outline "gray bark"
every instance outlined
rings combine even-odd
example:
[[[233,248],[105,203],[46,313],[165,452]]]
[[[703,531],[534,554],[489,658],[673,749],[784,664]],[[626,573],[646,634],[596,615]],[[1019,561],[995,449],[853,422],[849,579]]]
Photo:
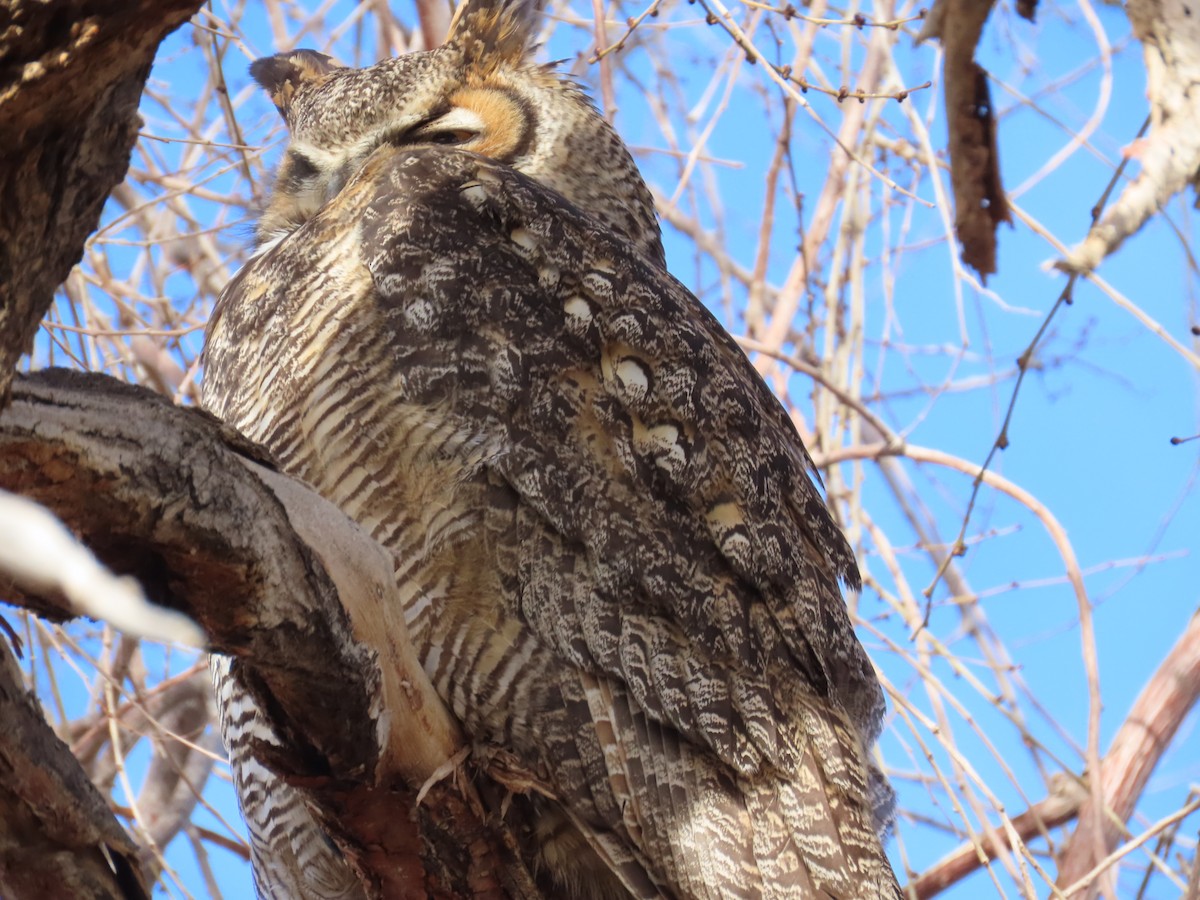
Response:
[[[136,110],[159,43],[201,6],[201,0],[12,0],[0,5],[0,201],[0,407],[3,403],[17,361],[29,350],[38,324],[73,265],[81,258],[84,241],[96,227],[107,196],[124,177],[141,122]]]
[[[50,369],[15,381],[10,408],[0,414],[0,487],[47,505],[112,570],[138,579],[153,600],[190,616],[204,628],[214,650],[236,656],[245,679],[285,745],[261,748],[263,757],[289,782],[306,790],[323,823],[351,859],[374,896],[456,897],[479,892],[499,896],[528,892],[528,877],[517,861],[511,834],[483,822],[483,804],[450,762],[462,745],[457,729],[425,675],[404,631],[390,558],[342,512],[303,485],[274,471],[256,449],[210,416],[173,405],[153,392],[98,375]],[[53,619],[74,614],[64,595],[18,594],[19,603]],[[13,898],[44,896],[15,890],[0,877],[0,891]],[[416,793],[428,782],[428,793],[419,805]],[[21,801],[40,809],[36,794]]]

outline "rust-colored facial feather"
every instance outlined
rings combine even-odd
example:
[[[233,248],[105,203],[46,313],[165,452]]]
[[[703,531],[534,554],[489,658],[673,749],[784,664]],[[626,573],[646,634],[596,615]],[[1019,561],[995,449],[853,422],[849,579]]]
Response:
[[[454,106],[473,113],[482,121],[484,127],[479,140],[472,143],[468,149],[497,160],[506,160],[514,158],[528,141],[531,125],[529,113],[522,105],[518,97],[510,91],[486,87],[470,87],[456,93],[449,98]]]

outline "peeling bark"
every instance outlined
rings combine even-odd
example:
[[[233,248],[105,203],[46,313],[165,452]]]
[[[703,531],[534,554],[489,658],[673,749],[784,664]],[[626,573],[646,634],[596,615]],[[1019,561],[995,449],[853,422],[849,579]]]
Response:
[[[1200,208],[1200,5],[1194,0],[1130,0],[1124,5],[1136,36],[1142,42],[1146,64],[1151,126],[1148,136],[1127,148],[1127,154],[1141,162],[1141,171],[1090,230],[1089,235],[1058,264],[1061,269],[1076,272],[1090,272],[1190,184],[1197,193],[1196,203]]]
[[[996,229],[1001,222],[1012,222],[1000,175],[995,119],[987,73],[974,61],[974,54],[992,5],[978,0],[938,0],[927,19],[917,40],[939,38],[944,50],[943,84],[947,117],[950,169],[955,209],[955,231],[962,248],[962,261],[977,271],[985,283],[986,276],[997,272]],[[1028,13],[1031,17],[1034,9],[1029,5]]]

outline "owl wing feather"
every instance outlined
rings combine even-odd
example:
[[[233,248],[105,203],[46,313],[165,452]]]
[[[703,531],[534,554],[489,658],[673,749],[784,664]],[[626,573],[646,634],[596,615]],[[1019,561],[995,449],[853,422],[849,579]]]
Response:
[[[383,146],[315,217],[246,265],[224,292],[209,328],[204,402],[351,514],[396,554],[398,582],[427,671],[475,744],[499,748],[536,777],[553,800],[531,798],[535,853],[565,897],[618,897],[552,834],[563,820],[620,879],[619,889],[638,897],[900,897],[877,832],[889,814],[886,789],[865,755],[882,718],[882,693],[850,623],[838,583],[858,584],[853,556],[813,482],[811,461],[785,412],[714,317],[663,269],[545,186],[484,157],[456,150]]]
[[[716,885],[796,884],[800,895],[883,896],[895,886],[878,844],[866,747],[877,736],[883,697],[847,614],[838,581],[859,585],[853,556],[810,477],[813,465],[785,412],[720,324],[683,286],[552,191],[506,167],[468,153],[388,150],[365,165],[358,182],[369,189],[360,224],[364,261],[393,332],[395,371],[435,373],[409,382],[405,402],[449,408],[477,444],[494,448],[484,464],[493,501],[485,517],[504,605],[565,661],[560,688],[569,721],[539,763],[549,766],[572,750],[591,777],[586,785],[553,785],[563,795],[585,790],[613,796],[584,804],[637,848],[640,865],[679,893],[704,897]],[[435,249],[466,242],[450,268]]]

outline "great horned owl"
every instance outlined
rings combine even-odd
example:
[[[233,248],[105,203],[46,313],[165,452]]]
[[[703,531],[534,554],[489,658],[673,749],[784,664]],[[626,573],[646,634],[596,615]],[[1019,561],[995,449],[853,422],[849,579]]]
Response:
[[[308,50],[262,59],[250,69],[284,116],[291,137],[252,258],[224,290],[208,327],[203,402],[343,509],[394,554],[409,628],[430,678],[474,745],[502,749],[543,782],[544,794],[512,804],[531,869],[551,898],[778,897],[895,898],[901,894],[878,837],[890,814],[890,793],[866,754],[881,728],[882,692],[849,620],[839,586],[860,582],[852,553],[813,482],[813,465],[786,413],[715,318],[667,272],[652,200],[626,148],[576,85],[530,59],[537,0],[467,0],[444,47],[352,70]],[[217,662],[225,729],[250,830],[257,884],[266,896],[355,896],[354,878],[308,817],[301,799],[244,750],[261,723],[227,663]]]

